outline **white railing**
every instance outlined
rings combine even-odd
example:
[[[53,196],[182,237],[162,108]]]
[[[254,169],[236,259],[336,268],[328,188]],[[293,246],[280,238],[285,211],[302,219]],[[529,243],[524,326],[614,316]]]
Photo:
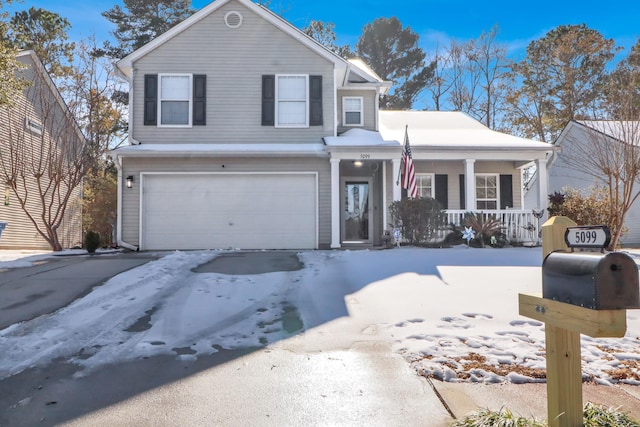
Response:
[[[533,214],[532,210],[525,210],[507,209],[505,210],[485,210],[472,212],[478,216],[482,216],[485,220],[489,218],[494,218],[500,221],[504,227],[503,230],[507,240],[512,243],[533,244],[539,243],[539,220]],[[464,227],[464,216],[471,211],[463,210],[445,210],[447,217],[446,221],[448,225],[452,224],[460,228]],[[441,238],[443,238],[451,230],[443,230]]]

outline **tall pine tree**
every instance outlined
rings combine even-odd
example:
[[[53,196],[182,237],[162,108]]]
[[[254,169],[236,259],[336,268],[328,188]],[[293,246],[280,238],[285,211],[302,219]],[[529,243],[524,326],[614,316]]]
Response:
[[[118,28],[112,33],[117,42],[115,46],[109,43],[105,46],[109,56],[116,58],[121,58],[144,45],[192,15],[195,11],[191,6],[191,0],[123,0],[124,7],[117,5],[101,14]]]

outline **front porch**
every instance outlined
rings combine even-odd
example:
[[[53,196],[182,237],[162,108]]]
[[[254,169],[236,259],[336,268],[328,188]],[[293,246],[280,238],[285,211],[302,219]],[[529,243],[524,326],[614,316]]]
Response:
[[[542,219],[535,216],[533,210],[507,209],[505,210],[486,210],[473,212],[476,216],[480,217],[484,220],[494,218],[500,221],[503,226],[503,232],[507,240],[510,244],[539,245],[540,237],[539,232]],[[464,227],[464,217],[471,211],[463,210],[446,210],[446,227],[438,233],[438,239],[443,240],[450,231],[450,225],[454,225],[459,229]]]

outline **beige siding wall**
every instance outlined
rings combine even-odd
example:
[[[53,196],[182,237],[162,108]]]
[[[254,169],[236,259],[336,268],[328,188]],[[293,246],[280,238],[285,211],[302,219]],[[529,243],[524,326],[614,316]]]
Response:
[[[372,90],[339,90],[337,93],[337,102],[338,134],[354,128],[360,128],[375,131],[377,126],[376,117],[376,111],[375,106],[378,101],[376,92]],[[343,119],[343,97],[363,97],[363,126],[344,126]]]
[[[272,159],[250,158],[192,158],[178,159],[174,158],[152,159],[145,159],[125,158],[123,165],[123,176],[134,175],[134,184],[132,189],[122,188],[123,213],[122,238],[126,243],[139,246],[140,218],[140,172],[201,172],[205,173],[218,172],[226,173],[251,172],[318,172],[318,198],[319,244],[320,248],[328,247],[331,241],[330,208],[331,204],[330,193],[330,166],[327,158],[288,158]],[[259,179],[255,185],[260,186]]]
[[[461,209],[460,204],[460,194],[459,175],[464,174],[464,163],[461,159],[460,161],[415,161],[414,165],[416,173],[421,173],[444,174],[448,175],[448,195],[449,209]],[[474,165],[475,167],[475,173],[510,174],[512,175],[513,196],[514,208],[521,209],[522,187],[522,182],[520,170],[516,168],[514,162],[510,161],[476,161]]]
[[[0,171],[2,199],[0,206],[0,221],[9,223],[0,239],[0,249],[50,249],[49,245],[39,233],[34,225],[20,205],[18,198],[10,190],[8,194],[4,180],[6,168],[10,168],[12,164],[25,162],[29,167],[24,169],[26,173],[30,172],[30,166],[36,163],[38,159],[46,159],[46,154],[34,149],[32,158],[18,162],[9,154],[11,146],[39,147],[47,145],[42,143],[52,138],[56,139],[60,133],[64,134],[71,127],[62,117],[62,110],[51,93],[50,89],[34,71],[30,57],[19,57],[21,61],[30,67],[24,71],[25,78],[35,83],[25,90],[12,107],[0,109]],[[74,190],[61,226],[58,230],[58,236],[64,248],[69,248],[81,242],[81,215],[82,211],[81,200],[81,187]],[[42,210],[36,181],[28,178],[24,182],[18,180],[20,195],[26,199],[26,209],[37,221],[41,230],[46,231],[40,218]],[[36,120],[43,125],[43,137],[25,129],[25,118]]]
[[[133,98],[133,138],[144,143],[244,143],[320,142],[322,137],[334,134],[334,118],[333,109],[334,85],[333,64],[249,10],[235,2],[232,1],[134,63],[135,75]],[[207,103],[206,126],[195,126],[191,128],[159,128],[155,126],[143,126],[144,75],[158,73],[190,73],[207,75]],[[323,125],[300,129],[282,128],[261,125],[262,76],[266,74],[302,74],[323,76]],[[239,11],[243,16],[243,23],[238,29],[227,28],[223,17],[230,11]]]

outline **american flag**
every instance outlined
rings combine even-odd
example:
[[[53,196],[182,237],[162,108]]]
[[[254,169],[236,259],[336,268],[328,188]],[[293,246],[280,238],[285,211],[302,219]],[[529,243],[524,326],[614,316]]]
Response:
[[[409,197],[414,198],[418,198],[418,191],[416,183],[416,179],[411,150],[409,140],[407,127],[405,128],[404,149],[402,155],[403,167],[402,184],[402,188],[407,189],[407,193]]]

